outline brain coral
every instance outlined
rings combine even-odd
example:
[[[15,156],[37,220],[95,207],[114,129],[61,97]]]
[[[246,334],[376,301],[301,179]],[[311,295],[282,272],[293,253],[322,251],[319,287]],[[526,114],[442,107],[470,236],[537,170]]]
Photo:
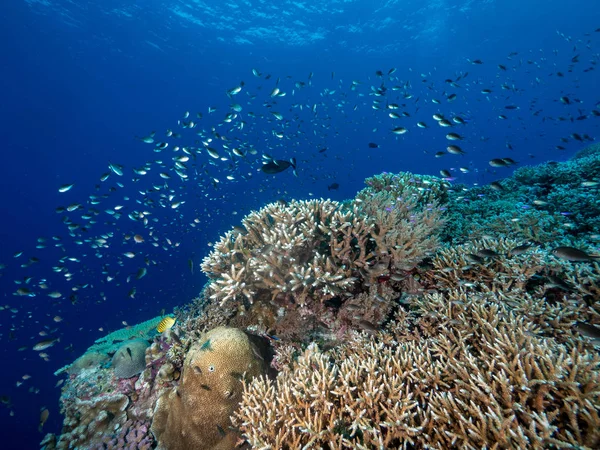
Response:
[[[236,408],[242,396],[243,386],[241,381],[245,373],[249,378],[265,372],[265,364],[247,335],[239,329],[220,327],[208,332],[198,341],[193,344],[188,352],[183,368],[183,377],[180,385],[158,399],[151,430],[158,442],[158,449],[174,450],[233,449],[239,435],[230,429],[231,425],[230,417]]]
[[[117,378],[130,378],[142,372],[146,366],[145,357],[145,351],[149,345],[148,342],[142,339],[134,339],[136,340],[127,341],[119,348],[113,357],[112,364]]]

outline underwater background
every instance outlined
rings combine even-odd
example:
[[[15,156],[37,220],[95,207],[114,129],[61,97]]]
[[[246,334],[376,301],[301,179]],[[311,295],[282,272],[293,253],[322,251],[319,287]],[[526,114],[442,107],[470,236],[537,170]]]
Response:
[[[0,373],[2,448],[36,448],[46,432],[60,433],[58,369],[80,356],[95,340],[113,330],[167,313],[197,296],[207,280],[198,266],[218,238],[251,211],[278,200],[325,198],[343,201],[364,187],[364,179],[380,173],[404,171],[447,178],[452,184],[483,185],[509,177],[516,167],[568,159],[598,138],[600,99],[597,70],[600,38],[600,6],[592,0],[556,1],[325,1],[321,2],[207,1],[108,1],[10,0],[0,5],[2,54],[0,118],[2,141],[0,284],[1,288],[0,335],[3,369]],[[186,179],[173,172],[174,146],[215,147],[220,157],[201,151],[187,164]],[[289,169],[273,175],[261,172],[265,154],[276,160],[296,160],[297,177]],[[439,127],[433,114],[462,118],[451,127]],[[42,355],[31,348],[42,341],[58,339]],[[166,185],[172,190],[167,197],[154,196],[153,186]],[[229,137],[225,147],[206,141],[216,134]],[[516,163],[494,168],[490,160],[510,158]],[[50,414],[39,433],[40,411],[46,407]],[[456,140],[464,155],[444,151]],[[232,148],[242,149],[243,157],[234,156]],[[136,245],[133,235],[143,236],[144,242]],[[166,135],[168,130],[182,135],[178,138]],[[143,142],[154,131],[153,142]],[[92,218],[81,217],[92,208]],[[448,132],[460,133],[449,141]],[[409,114],[392,118],[392,112]]]

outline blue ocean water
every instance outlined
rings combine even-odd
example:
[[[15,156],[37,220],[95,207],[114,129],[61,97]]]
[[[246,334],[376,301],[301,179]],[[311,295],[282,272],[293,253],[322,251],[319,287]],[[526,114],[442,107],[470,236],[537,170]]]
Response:
[[[323,197],[344,200],[363,187],[363,178],[389,170],[438,175],[441,169],[450,170],[456,182],[484,184],[510,175],[512,168],[491,168],[489,159],[511,157],[520,165],[567,159],[588,143],[579,141],[598,137],[600,100],[597,70],[600,39],[600,6],[593,0],[543,1],[488,0],[267,2],[261,1],[123,1],[9,0],[0,6],[2,51],[0,121],[2,132],[1,224],[0,273],[0,337],[2,356],[0,422],[8,432],[1,448],[35,448],[45,433],[61,431],[56,370],[75,359],[98,338],[126,323],[140,322],[184,304],[198,294],[206,280],[197,266],[213,241],[252,210],[277,199]],[[468,123],[451,128],[465,138],[458,143],[467,154],[433,156],[447,147],[447,128],[437,126],[433,114],[463,118]],[[218,149],[224,161],[202,152],[186,164],[186,180],[173,172],[175,146],[203,148],[205,144]],[[262,154],[281,159],[297,158],[297,178],[288,170],[272,176],[260,172]],[[43,360],[32,345],[47,338],[60,338]],[[136,138],[154,132],[156,142],[170,143],[162,152]],[[38,430],[39,412],[45,406],[51,412],[42,434]],[[123,167],[122,177],[114,172],[102,183],[111,163]],[[233,103],[242,106],[235,119],[225,121]],[[226,152],[236,147],[244,150],[244,159]],[[80,204],[73,212],[56,212],[56,208]],[[125,237],[137,234],[145,239],[140,245]],[[395,135],[389,130],[406,126],[407,134]],[[388,115],[393,111],[410,115],[395,120]],[[149,273],[137,281],[136,274],[144,266]],[[58,187],[73,183],[75,187],[61,194]],[[190,119],[198,123],[194,129],[181,126]],[[23,287],[34,296],[14,295]],[[242,86],[240,93],[228,96],[226,91]],[[179,139],[166,136],[167,130],[183,135]],[[285,96],[270,96],[276,86]],[[215,132],[229,140],[215,139]]]

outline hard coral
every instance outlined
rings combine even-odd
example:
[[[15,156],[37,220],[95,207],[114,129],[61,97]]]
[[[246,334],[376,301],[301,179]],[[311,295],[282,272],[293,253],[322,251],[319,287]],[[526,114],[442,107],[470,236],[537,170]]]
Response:
[[[88,400],[73,398],[73,404],[69,406],[69,413],[65,415],[62,433],[56,447],[60,449],[88,449],[103,442],[106,435],[110,436],[126,422],[127,418],[126,409],[130,402],[126,395],[118,393],[107,394],[105,393]]]
[[[198,341],[193,344],[187,354],[183,369],[181,385],[162,395],[157,404],[151,430],[159,443],[158,448],[172,450],[232,449],[239,437],[231,428],[230,416],[237,407],[242,393],[242,379],[259,375],[265,371],[265,364],[258,351],[247,335],[239,329],[220,327],[208,332]]]
[[[137,339],[124,342],[114,355],[112,360],[112,364],[116,378],[130,378],[141,373],[146,366],[145,355],[146,350],[149,346],[148,342],[142,339]]]
[[[275,383],[263,377],[246,383],[242,403],[234,421],[253,448],[291,449],[296,448],[411,448],[415,449],[484,448],[595,448],[600,447],[600,359],[594,350],[575,338],[560,344],[550,337],[542,338],[538,327],[506,305],[502,297],[490,292],[484,295],[463,296],[457,292],[427,295],[401,316],[406,324],[390,324],[390,333],[382,333],[376,338],[356,334],[352,341],[332,351],[324,352],[313,345],[289,368],[280,372]]]
[[[293,201],[286,205],[274,202],[242,219],[245,232],[229,232],[216,244],[214,249],[202,264],[203,271],[213,280],[210,286],[211,298],[219,300],[223,304],[229,301],[246,299],[252,304],[256,298],[266,297],[271,300],[288,296],[301,305],[312,299],[323,302],[353,288],[363,280],[370,282],[392,270],[410,270],[438,247],[437,233],[444,223],[441,211],[437,204],[421,204],[422,197],[411,195],[401,198],[390,192],[372,192],[367,190],[354,202],[344,205],[329,200]]]

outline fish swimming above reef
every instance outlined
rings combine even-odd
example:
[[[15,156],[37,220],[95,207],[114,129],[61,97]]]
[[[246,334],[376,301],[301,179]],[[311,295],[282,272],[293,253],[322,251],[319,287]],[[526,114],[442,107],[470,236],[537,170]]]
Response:
[[[594,346],[600,346],[600,327],[590,324],[582,322],[576,322],[574,329],[580,334],[585,337],[589,338]]]
[[[47,349],[53,346],[59,341],[60,341],[60,338],[56,338],[54,339],[50,339],[39,342],[33,346],[33,350],[38,351],[42,351]]]
[[[558,247],[552,250],[552,253],[556,256],[563,259],[574,262],[592,261],[600,259],[600,255],[591,255],[579,249],[575,248],[562,246],[563,247]]]
[[[167,316],[160,321],[156,328],[156,330],[160,333],[162,333],[171,328],[172,328],[176,321],[175,317]]]
[[[337,190],[339,188],[339,184],[334,182],[330,185],[328,185],[328,190]]]
[[[277,160],[270,158],[272,157],[264,156],[262,157],[266,160],[261,168],[262,171],[267,174],[277,174],[284,171],[291,166],[293,169],[293,174],[297,177],[296,166],[296,162],[295,158],[291,158],[289,161],[285,160]]]

